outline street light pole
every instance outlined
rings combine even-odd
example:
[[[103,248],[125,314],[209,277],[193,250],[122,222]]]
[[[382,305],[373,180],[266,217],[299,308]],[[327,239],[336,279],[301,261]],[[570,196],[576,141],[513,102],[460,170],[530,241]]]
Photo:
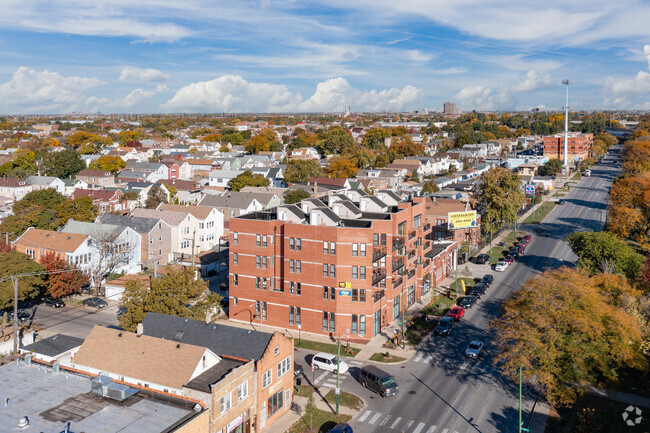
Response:
[[[14,292],[14,300],[13,323],[13,351],[14,355],[18,355],[18,313],[17,315],[18,309],[18,278],[12,275],[11,278],[13,286]]]
[[[340,333],[339,331],[338,343],[338,347],[337,352],[338,350],[337,359],[337,376],[336,397],[336,413],[338,416],[339,412],[339,407],[340,385],[340,352]]]

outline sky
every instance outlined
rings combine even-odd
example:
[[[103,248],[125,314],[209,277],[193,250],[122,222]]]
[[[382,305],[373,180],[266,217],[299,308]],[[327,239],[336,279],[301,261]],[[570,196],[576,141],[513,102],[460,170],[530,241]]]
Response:
[[[575,109],[650,109],[650,3],[646,0],[490,0],[281,0],[1,0],[0,5],[0,114],[141,113],[301,112],[342,112],[347,105],[353,112],[376,111],[441,110],[444,101],[454,101],[462,111],[480,110],[497,111],[563,109],[565,88],[560,81],[570,79],[570,108]]]

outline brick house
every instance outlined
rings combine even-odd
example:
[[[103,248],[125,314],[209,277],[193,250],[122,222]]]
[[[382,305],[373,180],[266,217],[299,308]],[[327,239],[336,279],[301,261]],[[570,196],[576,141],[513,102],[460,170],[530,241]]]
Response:
[[[98,207],[98,216],[108,213],[115,212],[124,213],[128,212],[129,208],[128,203],[122,199],[123,195],[122,190],[104,190],[82,189],[76,189],[69,198],[74,199],[82,197],[87,197],[91,198],[94,205]]]
[[[481,230],[481,216],[477,214],[477,223],[476,227],[454,230],[448,230],[448,214],[451,212],[464,212],[470,210],[467,204],[459,200],[453,199],[433,197],[428,197],[426,201],[426,221],[432,225],[431,239],[436,240],[448,240],[457,242],[459,244],[463,244],[467,243],[473,247],[477,246],[480,240]]]
[[[584,160],[589,157],[589,152],[593,144],[593,134],[590,133],[586,134],[574,132],[568,132],[568,162],[575,163]],[[564,162],[564,134],[561,133],[543,137],[543,155],[552,158],[558,159]]]

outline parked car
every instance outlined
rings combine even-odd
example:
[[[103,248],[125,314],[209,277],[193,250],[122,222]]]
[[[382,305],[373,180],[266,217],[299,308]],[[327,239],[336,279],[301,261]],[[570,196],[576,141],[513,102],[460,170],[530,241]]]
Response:
[[[88,298],[83,301],[83,305],[96,308],[98,309],[103,308],[108,306],[107,302],[98,297],[90,297],[92,298]]]
[[[54,308],[60,308],[65,307],[65,304],[63,300],[56,298],[50,297],[46,297],[44,300],[44,305]]]
[[[302,365],[295,362],[294,363],[294,377],[296,377],[304,374],[304,371]]]
[[[519,254],[519,248],[515,246],[514,246],[509,249],[509,255],[515,257],[515,259],[518,258]]]
[[[477,298],[475,296],[469,295],[464,297],[462,301],[460,302],[460,306],[465,309],[470,309],[477,302]]]
[[[449,317],[443,317],[438,324],[435,330],[436,334],[444,336],[449,335],[453,327],[454,323],[454,319],[453,319]]]
[[[558,205],[563,205],[565,204],[565,200],[563,199],[559,199],[558,201]]]
[[[17,312],[18,323],[22,323],[29,322],[32,318],[32,316],[28,311],[23,309],[19,309]]]
[[[347,364],[343,360],[339,361],[335,355],[321,352],[313,356],[312,362],[312,366],[316,369],[321,369],[332,372],[337,372],[337,365],[339,366],[339,370],[341,374],[347,372],[349,368]]]
[[[353,433],[353,429],[352,428],[349,424],[345,423],[340,423],[327,432],[330,433]]]
[[[482,294],[485,294],[487,290],[487,286],[483,281],[479,281],[481,282],[476,283],[472,289],[476,289],[481,291]]]
[[[374,366],[371,365],[361,368],[359,375],[359,382],[365,387],[379,394],[381,397],[392,396],[398,394],[398,386],[393,376]]]
[[[481,298],[484,293],[479,289],[473,288],[469,291],[469,295],[474,296],[479,299]]]
[[[494,281],[494,276],[490,274],[487,274],[483,276],[482,281],[489,287]]]
[[[509,254],[502,260],[504,261],[508,263],[509,264],[513,264],[511,263],[515,262],[516,258],[514,255]]]
[[[505,261],[499,261],[495,267],[495,271],[499,272],[503,272],[504,271],[508,268],[509,264],[509,262]]]
[[[471,342],[467,345],[467,346],[465,350],[465,355],[467,358],[476,359],[481,355],[484,346],[483,342],[476,340]]]
[[[530,241],[532,239],[532,235],[528,234],[526,234],[521,238],[528,241]]]
[[[483,253],[476,256],[475,261],[476,264],[484,264],[489,262],[489,256],[486,254]]]
[[[455,320],[458,320],[463,317],[465,313],[465,309],[459,306],[454,306],[447,314],[447,316]]]

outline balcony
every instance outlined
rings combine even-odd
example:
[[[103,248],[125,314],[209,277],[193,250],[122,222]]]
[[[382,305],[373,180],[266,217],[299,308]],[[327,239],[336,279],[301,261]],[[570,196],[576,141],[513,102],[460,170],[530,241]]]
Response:
[[[413,259],[416,255],[416,251],[414,250],[412,250],[408,252],[408,260],[409,260]]]
[[[432,226],[428,223],[423,226],[422,227],[424,231],[424,233],[428,232]]]
[[[392,250],[394,251],[404,247],[405,245],[405,238],[406,237],[397,235],[393,237],[392,246]]]
[[[372,283],[373,287],[377,287],[378,283],[382,282],[381,281],[386,279],[386,271],[384,268],[380,268],[380,269],[373,271],[372,278]]]
[[[396,288],[402,285],[403,281],[403,279],[400,275],[400,277],[396,279],[393,279],[393,288]]]
[[[417,235],[417,231],[416,230],[412,230],[408,235],[408,239],[411,240]]]
[[[426,268],[430,265],[431,261],[429,259],[425,259],[423,263],[423,267]]]
[[[407,280],[409,280],[414,277],[416,272],[415,273],[415,269],[411,269],[411,271],[410,269],[407,276]]]
[[[387,255],[387,250],[385,246],[373,246],[373,262],[375,262],[379,260]]]
[[[379,291],[375,291],[372,295],[373,301],[373,303],[376,302],[380,301],[385,295],[385,291],[383,290],[377,290]]]
[[[399,258],[395,257],[392,261],[392,271],[394,272],[404,266],[404,258]]]

